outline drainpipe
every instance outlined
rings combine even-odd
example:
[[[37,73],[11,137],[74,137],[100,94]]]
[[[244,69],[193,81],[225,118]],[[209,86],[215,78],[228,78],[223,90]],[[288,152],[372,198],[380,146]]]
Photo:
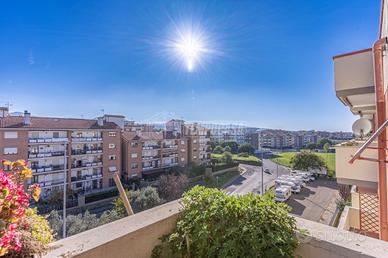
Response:
[[[388,213],[387,206],[387,165],[384,161],[387,159],[387,155],[386,151],[387,147],[387,132],[379,134],[378,141],[378,158],[379,162],[378,169],[379,167],[378,179],[379,181],[378,186],[379,208],[379,221],[380,227],[379,238],[383,240],[388,241],[388,222],[387,217]],[[387,37],[380,39],[376,41],[373,47],[374,67],[375,88],[376,94],[377,123],[376,129],[378,128],[387,120],[385,95],[384,94],[384,84],[383,61],[383,52],[385,51],[387,42]]]

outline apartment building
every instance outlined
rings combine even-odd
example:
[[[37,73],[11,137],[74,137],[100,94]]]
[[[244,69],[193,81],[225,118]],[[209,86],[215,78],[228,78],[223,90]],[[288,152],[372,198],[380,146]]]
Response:
[[[32,116],[26,110],[22,116],[9,116],[7,108],[2,107],[0,114],[0,159],[16,160],[23,159],[27,161],[33,172],[33,176],[28,184],[40,184],[43,198],[56,191],[63,190],[65,175],[69,190],[85,193],[106,188],[113,186],[113,173],[121,170],[121,161],[120,128],[116,123],[108,121],[111,117],[107,116],[95,120],[67,118],[37,117]]]
[[[373,133],[369,138],[336,146],[336,174],[338,183],[352,185],[352,204],[346,216],[347,229],[358,231],[388,241],[387,177],[387,123],[388,95],[387,90],[388,82],[387,51],[388,39],[388,9],[387,2],[383,0],[380,19],[380,32],[375,43],[371,43],[371,48],[334,56],[334,73],[336,95],[341,102],[348,107],[354,115],[370,120],[374,128]]]
[[[188,162],[195,164],[205,165],[209,163],[211,158],[210,147],[209,142],[210,144],[210,130],[196,123],[192,124],[184,125],[184,132],[185,130],[184,136],[188,137]]]

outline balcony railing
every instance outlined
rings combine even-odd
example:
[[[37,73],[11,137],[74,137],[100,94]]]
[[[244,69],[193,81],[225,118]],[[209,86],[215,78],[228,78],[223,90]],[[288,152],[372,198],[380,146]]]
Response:
[[[101,174],[95,174],[91,175],[85,175],[77,177],[71,177],[71,182],[84,181],[92,180],[100,178],[104,175]]]
[[[64,137],[60,137],[62,138],[29,138],[29,143],[60,143],[67,142],[68,140],[68,138]]]
[[[64,156],[64,151],[51,151],[49,152],[45,152],[33,153],[29,153],[28,156],[29,159],[35,159],[42,158],[53,157]]]
[[[142,156],[142,159],[145,160],[151,160],[160,159],[160,156]]]
[[[97,162],[93,162],[78,164],[72,164],[72,168],[79,168],[92,167],[101,166],[103,165],[102,161],[95,161]]]
[[[103,141],[102,137],[72,137],[72,141],[73,143],[86,142],[98,142]]]
[[[60,171],[64,170],[64,165],[52,165],[50,166],[35,166],[31,167],[33,173],[37,173],[52,172]]]
[[[102,148],[98,148],[100,149],[86,149],[82,150],[76,149],[78,150],[72,150],[72,155],[77,155],[94,154],[102,154],[103,151]]]
[[[143,150],[148,150],[157,149],[161,149],[161,146],[159,145],[150,145],[146,146],[143,146]]]
[[[62,185],[64,185],[64,180],[57,180],[53,181],[49,181],[37,182],[32,182],[32,184],[39,184],[40,187],[45,188],[57,186]]]

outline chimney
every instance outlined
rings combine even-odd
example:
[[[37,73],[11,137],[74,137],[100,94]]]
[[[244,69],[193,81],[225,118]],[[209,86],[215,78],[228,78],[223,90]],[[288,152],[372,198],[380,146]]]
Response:
[[[24,125],[30,125],[31,123],[31,115],[26,109],[24,112]]]
[[[103,126],[104,125],[104,121],[103,117],[99,117],[98,116],[97,121],[98,126]]]

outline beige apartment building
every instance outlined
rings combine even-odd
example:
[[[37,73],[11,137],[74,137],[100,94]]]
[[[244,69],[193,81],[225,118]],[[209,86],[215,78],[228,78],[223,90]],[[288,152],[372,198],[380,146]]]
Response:
[[[108,119],[116,119],[122,116],[104,116],[97,120],[85,119],[40,117],[31,116],[26,110],[22,116],[9,116],[7,108],[1,108],[0,117],[0,159],[14,160],[23,159],[27,161],[33,172],[33,176],[28,184],[40,184],[42,191],[42,196],[45,197],[56,191],[63,190],[65,175],[67,176],[68,189],[84,193],[96,191],[114,186],[113,173],[121,170],[121,150],[120,127]]]
[[[387,53],[388,39],[388,7],[385,0],[383,0],[380,19],[380,32],[375,43],[371,43],[371,48],[340,55],[334,57],[334,73],[336,95],[343,104],[347,106],[354,115],[370,120],[373,130],[371,135],[367,135],[358,141],[346,143],[336,146],[336,175],[338,183],[352,186],[351,199],[351,206],[346,208],[343,215],[343,223],[339,225],[346,229],[360,232],[388,241],[387,177],[387,139],[388,133],[386,128],[388,124],[387,116],[388,106],[388,60]]]

